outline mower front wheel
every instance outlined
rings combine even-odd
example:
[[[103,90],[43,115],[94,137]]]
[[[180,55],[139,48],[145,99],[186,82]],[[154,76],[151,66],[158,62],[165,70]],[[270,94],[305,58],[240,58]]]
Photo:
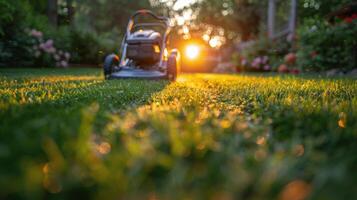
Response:
[[[120,65],[119,64],[119,58],[118,56],[114,54],[109,54],[111,55],[108,55],[105,59],[103,67],[105,79],[109,79],[111,75],[114,71],[116,66]]]
[[[180,70],[180,62],[179,64],[180,55],[175,53],[171,53],[168,59],[167,64],[167,76],[168,80],[173,81],[175,81]]]

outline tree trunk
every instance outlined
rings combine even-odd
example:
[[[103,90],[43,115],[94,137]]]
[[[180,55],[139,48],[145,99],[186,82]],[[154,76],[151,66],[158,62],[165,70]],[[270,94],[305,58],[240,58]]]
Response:
[[[68,10],[67,14],[68,22],[71,26],[72,24],[74,14],[73,1],[74,0],[66,0],[66,5]]]
[[[58,15],[57,10],[58,8],[58,4],[57,0],[48,0],[47,3],[47,13],[49,21],[49,23],[55,27],[57,27],[58,23]]]
[[[291,9],[290,16],[289,25],[289,29],[292,34],[295,34],[296,27],[297,13],[296,15],[297,11],[297,0],[291,0]]]
[[[275,30],[274,32],[275,28],[275,23],[276,7],[276,1],[274,0],[269,0],[268,9],[268,37],[270,38],[274,38]]]

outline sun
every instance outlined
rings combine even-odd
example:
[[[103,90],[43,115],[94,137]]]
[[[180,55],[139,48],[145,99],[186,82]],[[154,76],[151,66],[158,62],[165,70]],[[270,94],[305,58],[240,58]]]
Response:
[[[200,49],[198,45],[192,44],[190,46],[189,44],[186,48],[186,51],[185,52],[186,56],[190,59],[196,59],[199,55],[199,53]]]

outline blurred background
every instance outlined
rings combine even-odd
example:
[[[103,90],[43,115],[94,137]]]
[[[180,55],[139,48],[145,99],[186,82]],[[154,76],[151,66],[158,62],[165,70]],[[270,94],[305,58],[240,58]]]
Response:
[[[0,67],[70,67],[87,66],[100,67],[104,56],[112,52],[117,52],[129,18],[132,13],[140,9],[149,9],[160,15],[170,16],[173,32],[170,45],[180,49],[183,55],[184,71],[193,72],[217,72],[230,73],[250,71],[268,72],[272,71],[296,73],[303,71],[323,71],[334,70],[338,73],[353,72],[356,67],[356,1],[350,0],[234,0],[77,0],[0,0]],[[198,55],[192,56],[192,52]]]

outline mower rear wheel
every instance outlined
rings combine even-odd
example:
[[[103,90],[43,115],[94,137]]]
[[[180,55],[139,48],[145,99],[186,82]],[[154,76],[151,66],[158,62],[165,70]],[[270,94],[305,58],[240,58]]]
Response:
[[[167,64],[167,76],[168,80],[173,81],[175,81],[177,77],[178,72],[179,74],[179,69],[178,56],[174,54],[171,54],[168,59]]]
[[[104,72],[105,79],[109,79],[111,75],[114,71],[116,66],[118,66],[119,62],[119,58],[118,56],[114,54],[109,54],[111,55],[108,55],[105,59],[103,68]]]

